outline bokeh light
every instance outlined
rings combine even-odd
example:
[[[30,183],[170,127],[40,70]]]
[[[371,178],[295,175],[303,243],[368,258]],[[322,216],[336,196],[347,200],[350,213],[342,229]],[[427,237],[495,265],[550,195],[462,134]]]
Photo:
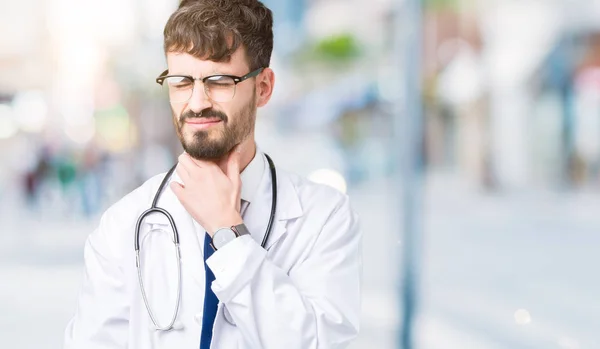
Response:
[[[26,132],[38,133],[45,129],[48,116],[48,109],[45,94],[41,91],[26,91],[16,95],[13,102],[14,117],[20,129]]]
[[[14,119],[14,113],[12,108],[8,105],[4,104],[0,104],[0,139],[7,139],[15,135],[18,131],[18,126]]]
[[[311,173],[308,177],[308,179],[314,182],[318,183],[325,184],[334,188],[343,193],[346,193],[347,189],[347,185],[346,181],[342,175],[337,171],[330,169],[320,169]]]
[[[532,320],[530,314],[527,310],[523,309],[520,309],[516,311],[514,315],[515,321],[518,325],[525,325],[530,324]]]

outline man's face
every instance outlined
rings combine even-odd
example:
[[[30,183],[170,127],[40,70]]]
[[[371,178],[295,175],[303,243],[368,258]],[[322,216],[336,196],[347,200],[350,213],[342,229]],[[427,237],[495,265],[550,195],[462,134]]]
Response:
[[[233,147],[253,135],[256,115],[256,92],[255,79],[249,79],[236,85],[234,98],[225,102],[216,102],[206,96],[202,81],[196,81],[191,99],[184,103],[171,103],[175,129],[185,151],[194,158],[206,160],[217,160],[222,158],[230,152]],[[167,52],[167,61],[170,75],[187,75],[198,78],[219,74],[242,76],[250,72],[242,47],[232,55],[230,62],[222,63],[202,60],[185,53]]]

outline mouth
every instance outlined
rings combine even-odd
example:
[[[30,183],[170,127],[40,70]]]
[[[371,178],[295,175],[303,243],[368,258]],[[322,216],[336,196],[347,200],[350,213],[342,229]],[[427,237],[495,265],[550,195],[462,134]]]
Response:
[[[188,119],[184,121],[185,124],[197,129],[205,129],[218,124],[222,122],[223,121],[219,118],[197,118],[193,119]]]

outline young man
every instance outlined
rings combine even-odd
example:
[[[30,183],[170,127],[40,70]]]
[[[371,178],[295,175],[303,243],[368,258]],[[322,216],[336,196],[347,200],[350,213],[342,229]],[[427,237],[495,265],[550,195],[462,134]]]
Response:
[[[176,133],[184,149],[173,171],[152,178],[106,211],[98,228],[88,238],[85,248],[85,276],[76,313],[68,325],[65,336],[66,348],[92,349],[101,348],[157,349],[262,348],[282,349],[343,348],[358,335],[360,309],[361,238],[356,215],[350,208],[348,197],[328,187],[311,182],[275,167],[270,159],[256,148],[254,134],[257,108],[267,104],[273,91],[276,76],[269,66],[273,43],[271,11],[257,0],[194,0],[182,3],[166,24],[164,43],[168,69],[156,79],[169,95]],[[159,207],[150,214],[144,212],[152,206]]]

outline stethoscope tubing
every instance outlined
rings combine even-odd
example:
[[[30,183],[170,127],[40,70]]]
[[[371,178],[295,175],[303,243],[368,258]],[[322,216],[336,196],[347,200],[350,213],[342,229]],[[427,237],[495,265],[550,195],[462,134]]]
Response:
[[[141,294],[150,318],[154,325],[156,330],[163,331],[168,331],[173,329],[178,314],[181,296],[181,267],[179,234],[174,220],[170,213],[163,208],[157,207],[158,201],[168,181],[176,169],[177,165],[174,165],[167,173],[164,177],[153,199],[152,206],[141,214],[136,222],[134,244],[136,262],[136,266]],[[177,270],[178,286],[176,304],[170,323],[166,326],[160,326],[155,316],[150,307],[145,290],[141,269],[140,250],[140,243],[139,238],[141,225],[145,217],[153,213],[159,213],[166,216],[173,230],[173,240],[177,262]],[[268,163],[271,176],[272,188],[272,199],[271,210],[265,234],[262,241],[261,246],[265,248],[273,226],[277,203],[277,181],[275,165],[270,157],[264,153]],[[234,325],[227,316],[225,316],[226,321],[232,325]]]

